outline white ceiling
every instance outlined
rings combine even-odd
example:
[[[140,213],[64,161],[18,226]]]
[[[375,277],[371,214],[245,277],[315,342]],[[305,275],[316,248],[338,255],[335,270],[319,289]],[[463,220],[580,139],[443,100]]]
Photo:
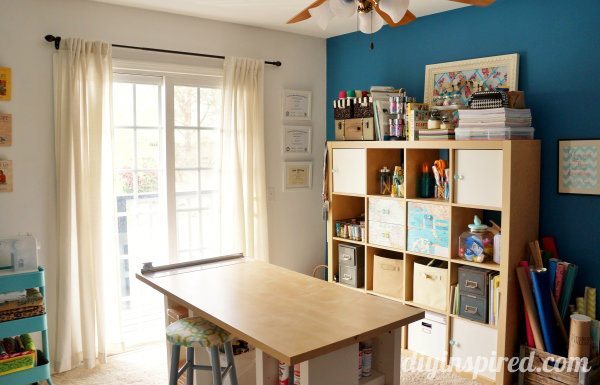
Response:
[[[306,35],[326,38],[356,31],[356,18],[335,18],[329,24],[328,28],[324,31],[311,19],[291,25],[285,22],[313,2],[315,0],[92,0],[94,1],[185,15],[203,18],[284,31]],[[464,4],[447,0],[412,0],[409,9],[418,17],[464,7]]]

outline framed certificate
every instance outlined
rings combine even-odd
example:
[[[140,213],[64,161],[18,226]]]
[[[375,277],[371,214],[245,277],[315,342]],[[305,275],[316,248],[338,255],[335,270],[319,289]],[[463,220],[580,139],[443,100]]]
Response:
[[[311,114],[312,92],[308,91],[292,90],[284,90],[282,104],[282,120],[311,120]]]
[[[305,189],[310,189],[312,186],[312,162],[285,162],[284,169],[284,191],[289,191]]]
[[[311,154],[312,128],[307,126],[284,126],[283,141],[283,154]]]

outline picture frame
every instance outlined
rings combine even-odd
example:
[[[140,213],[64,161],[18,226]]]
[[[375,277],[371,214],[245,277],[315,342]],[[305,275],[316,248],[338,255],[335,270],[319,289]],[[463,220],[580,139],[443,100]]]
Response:
[[[294,162],[284,162],[284,191],[289,191],[306,190],[312,188],[312,161],[296,161]]]
[[[0,101],[10,101],[11,99],[12,86],[11,81],[11,68],[5,67],[0,67]]]
[[[282,96],[282,119],[289,121],[306,121],[311,120],[312,112],[312,91],[293,90],[285,89]]]
[[[466,106],[467,100],[474,91],[471,87],[470,81],[479,83],[494,89],[499,86],[507,87],[510,91],[514,91],[518,90],[519,65],[520,56],[518,53],[450,62],[427,65],[425,71],[424,102],[431,104],[434,97],[440,95],[445,88],[446,90],[450,83],[453,87],[460,89],[462,100]]]
[[[312,151],[312,126],[284,126],[282,138],[283,139],[282,146],[282,153],[292,155],[301,155],[310,154]]]
[[[557,149],[557,171],[558,175],[557,188],[559,194],[596,195],[600,195],[600,139],[559,139]]]
[[[0,147],[10,147],[12,144],[12,115],[8,114],[0,113]]]
[[[0,192],[13,192],[13,165],[11,160],[0,160]]]

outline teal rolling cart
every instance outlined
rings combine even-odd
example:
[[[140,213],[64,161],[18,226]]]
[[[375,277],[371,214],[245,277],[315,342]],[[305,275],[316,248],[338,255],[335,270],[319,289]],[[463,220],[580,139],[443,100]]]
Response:
[[[50,385],[52,385],[50,374],[49,352],[47,326],[47,317],[44,313],[43,315],[0,323],[0,339],[3,338],[28,333],[41,332],[42,338],[42,358],[38,360],[38,366],[25,370],[6,375],[0,376],[0,383],[4,385],[25,385],[35,383],[41,381],[45,381]],[[44,267],[39,267],[37,272],[18,273],[0,276],[0,292],[4,292],[21,291],[30,288],[39,288],[40,292],[44,298],[45,304],[45,288]]]

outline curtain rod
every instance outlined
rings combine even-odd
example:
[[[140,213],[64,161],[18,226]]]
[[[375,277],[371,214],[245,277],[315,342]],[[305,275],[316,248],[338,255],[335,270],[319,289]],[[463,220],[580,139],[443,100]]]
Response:
[[[225,59],[225,56],[199,53],[182,51],[160,49],[156,48],[141,47],[117,44],[112,44],[112,47],[114,47],[130,49],[147,51],[174,54],[192,56],[209,58],[220,59]],[[48,34],[44,37],[47,42],[54,42],[55,49],[59,49],[61,40],[61,37]],[[265,64],[273,65],[279,67],[282,65],[282,61],[265,61]]]

